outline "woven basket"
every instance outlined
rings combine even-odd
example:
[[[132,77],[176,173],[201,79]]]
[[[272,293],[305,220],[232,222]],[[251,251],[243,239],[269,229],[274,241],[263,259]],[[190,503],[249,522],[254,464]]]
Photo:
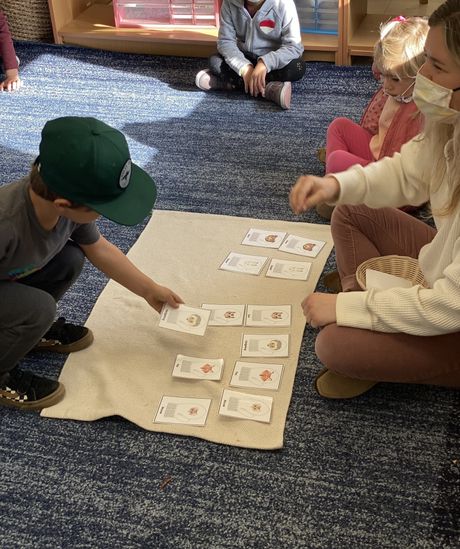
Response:
[[[22,40],[46,42],[53,42],[53,36],[50,15],[47,0],[2,0],[1,5],[2,9],[7,16],[8,24],[13,39],[18,40]]]
[[[424,278],[423,274],[416,259],[407,256],[389,255],[368,259],[359,265],[356,272],[356,278],[359,285],[362,289],[366,289],[366,269],[373,269],[378,271],[407,279],[414,285],[421,285],[428,288],[428,285]]]

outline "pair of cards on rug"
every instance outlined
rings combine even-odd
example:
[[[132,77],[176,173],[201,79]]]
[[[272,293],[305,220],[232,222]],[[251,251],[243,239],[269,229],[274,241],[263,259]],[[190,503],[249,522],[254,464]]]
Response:
[[[321,250],[325,246],[325,242],[301,237],[278,231],[268,231],[257,229],[249,229],[242,242],[243,245],[264,247],[313,258],[317,256]],[[236,252],[230,252],[219,267],[222,270],[253,275],[259,275],[269,258],[264,256],[244,254]],[[297,280],[307,280],[312,265],[307,262],[291,261],[272,258],[266,273],[267,277]]]
[[[156,423],[180,424],[198,426],[204,426],[212,403],[212,399],[164,396],[161,401],[159,408],[154,421]],[[219,415],[240,419],[252,420],[266,423],[270,423],[273,400],[271,396],[253,395],[226,389],[223,392],[219,407]]]

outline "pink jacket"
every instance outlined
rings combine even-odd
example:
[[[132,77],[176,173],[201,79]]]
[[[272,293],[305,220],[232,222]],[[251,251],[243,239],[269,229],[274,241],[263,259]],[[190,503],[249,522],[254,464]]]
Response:
[[[13,43],[7,21],[6,15],[0,10],[0,62],[3,66],[5,70],[12,69],[18,69],[18,64],[14,48]]]
[[[423,119],[414,102],[407,103],[402,103],[394,117],[387,132],[379,155],[379,159],[386,156],[391,157],[395,152],[399,152],[403,144],[409,141],[419,133],[421,132]],[[377,135],[379,119],[383,108],[388,98],[384,93],[381,87],[374,95],[370,101],[361,119],[360,125],[373,135]]]

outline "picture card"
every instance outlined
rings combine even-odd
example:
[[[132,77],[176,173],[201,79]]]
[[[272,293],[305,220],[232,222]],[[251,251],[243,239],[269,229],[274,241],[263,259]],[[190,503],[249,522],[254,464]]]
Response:
[[[206,330],[210,315],[210,311],[205,309],[189,307],[180,303],[179,308],[174,308],[167,304],[165,304],[161,311],[159,325],[160,327],[186,333],[203,336]]]
[[[219,411],[219,415],[268,423],[270,422],[273,399],[272,397],[255,395],[238,392],[226,389],[223,394]]]
[[[259,275],[268,258],[263,256],[250,255],[233,252],[229,254],[220,267],[220,269],[229,271],[255,275]]]
[[[153,423],[169,423],[201,426],[205,425],[210,405],[211,405],[211,399],[195,398],[188,398],[169,396],[163,396],[161,400],[159,408]]]
[[[175,361],[172,375],[173,377],[190,379],[207,380],[220,380],[222,376],[224,362],[223,358],[214,359],[194,357],[178,354]]]
[[[255,388],[273,390],[278,390],[280,384],[284,366],[282,364],[260,363],[237,361],[235,365],[230,383],[231,386],[240,387]]]
[[[319,241],[311,239],[301,237],[293,235],[288,235],[280,247],[280,251],[291,253],[308,257],[316,257],[319,253],[326,243],[323,241]]]
[[[270,248],[279,248],[282,242],[286,235],[286,232],[274,231],[270,231],[251,228],[247,233],[244,238],[242,242],[243,245],[263,247]]]
[[[242,339],[241,357],[289,357],[289,334],[279,334],[275,335],[263,334],[243,334]]]
[[[276,325],[281,326],[291,326],[291,305],[248,305],[247,309],[245,322],[246,326],[272,326]]]
[[[397,276],[382,272],[377,270],[371,269],[366,269],[366,290],[371,288],[375,289],[382,290],[399,287],[404,288],[408,288],[412,287],[412,282],[402,277]]]
[[[300,280],[307,281],[312,264],[308,262],[293,261],[276,259],[272,259],[267,270],[266,277],[280,278],[285,279]]]
[[[211,326],[239,326],[243,325],[246,305],[206,304],[202,304],[202,308],[205,309],[210,310],[210,315],[208,325]]]

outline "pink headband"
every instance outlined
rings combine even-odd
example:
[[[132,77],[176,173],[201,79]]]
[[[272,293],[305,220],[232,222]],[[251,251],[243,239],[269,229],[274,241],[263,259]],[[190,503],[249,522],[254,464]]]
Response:
[[[400,15],[391,19],[390,22],[405,22],[406,20],[406,18],[404,16]]]

